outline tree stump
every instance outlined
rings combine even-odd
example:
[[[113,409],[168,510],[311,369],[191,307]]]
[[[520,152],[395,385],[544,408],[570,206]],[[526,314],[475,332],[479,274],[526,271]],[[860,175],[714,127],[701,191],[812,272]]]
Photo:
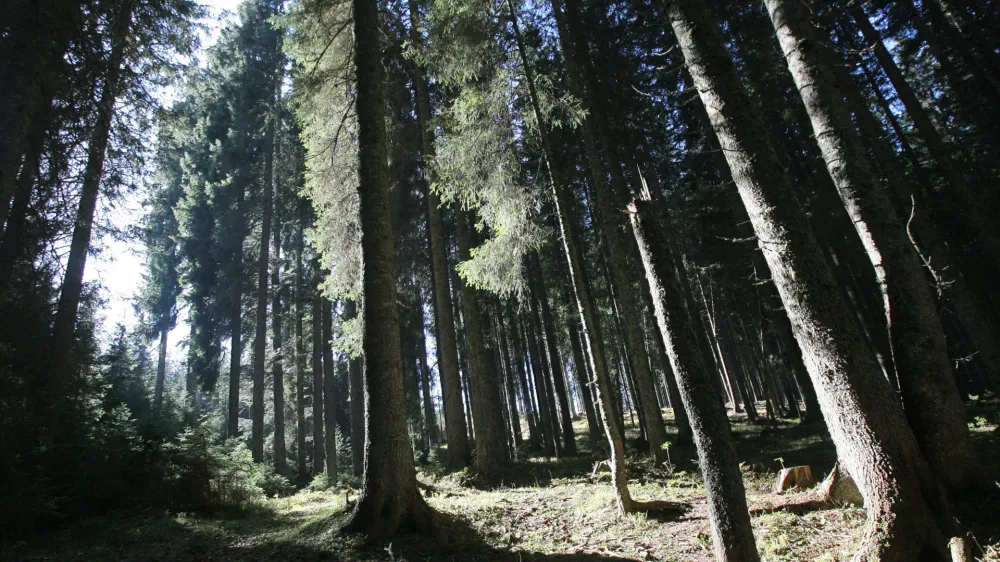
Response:
[[[859,506],[863,506],[864,502],[863,497],[852,477],[845,471],[839,469],[839,463],[836,463],[828,476],[826,477],[821,486],[821,494],[825,501],[829,501]]]
[[[779,473],[775,488],[775,493],[781,493],[793,487],[796,487],[804,489],[814,486],[816,483],[809,466],[794,466],[796,467],[783,468]]]
[[[952,562],[968,562],[970,561],[968,545],[967,544],[963,537],[953,537],[949,542],[949,548],[952,560]]]

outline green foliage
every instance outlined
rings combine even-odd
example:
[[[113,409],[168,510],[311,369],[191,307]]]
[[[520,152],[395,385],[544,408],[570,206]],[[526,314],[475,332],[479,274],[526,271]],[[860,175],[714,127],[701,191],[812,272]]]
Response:
[[[444,133],[440,136],[437,156],[433,163],[439,180],[432,186],[444,203],[454,203],[462,207],[478,209],[480,220],[476,227],[487,234],[485,242],[470,251],[470,260],[458,265],[459,273],[471,284],[503,296],[523,294],[526,289],[524,278],[524,256],[540,247],[545,240],[548,231],[535,221],[540,209],[539,191],[524,183],[513,127],[515,117],[511,106],[514,84],[513,76],[499,69],[491,80],[484,83],[467,85],[441,114],[440,119]]]
[[[301,131],[301,141],[306,151],[305,193],[312,203],[316,223],[308,232],[311,245],[319,254],[323,269],[329,271],[324,283],[325,293],[332,299],[347,298],[359,300],[361,261],[356,137],[357,127],[354,112],[352,52],[348,3],[338,1],[298,0],[281,20],[293,31],[285,45],[289,56],[296,62],[294,102],[293,106]]]

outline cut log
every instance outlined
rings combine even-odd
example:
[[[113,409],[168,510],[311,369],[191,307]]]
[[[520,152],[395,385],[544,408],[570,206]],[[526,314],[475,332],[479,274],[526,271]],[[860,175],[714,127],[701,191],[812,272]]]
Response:
[[[797,487],[803,489],[813,487],[816,483],[809,466],[794,466],[796,467],[783,468],[779,473],[775,488],[775,493],[781,493],[793,487]]]
[[[864,502],[863,498],[856,484],[851,476],[847,472],[840,469],[838,463],[836,463],[828,476],[826,477],[821,486],[821,495],[826,501],[859,506],[863,506]]]

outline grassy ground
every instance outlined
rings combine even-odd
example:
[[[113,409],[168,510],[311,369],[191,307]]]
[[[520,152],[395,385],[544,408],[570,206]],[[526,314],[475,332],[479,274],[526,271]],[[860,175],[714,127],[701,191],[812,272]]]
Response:
[[[654,469],[637,448],[630,447],[630,482],[633,495],[641,499],[663,499],[690,502],[694,510],[681,518],[659,519],[642,515],[618,516],[606,471],[594,482],[590,477],[593,462],[600,459],[586,438],[586,421],[576,423],[582,454],[568,459],[523,458],[503,472],[501,485],[486,490],[473,487],[467,474],[446,475],[433,463],[421,467],[420,480],[434,487],[429,502],[441,515],[449,535],[448,544],[436,544],[414,535],[400,535],[392,544],[368,545],[358,537],[337,532],[347,515],[344,488],[320,492],[303,491],[291,497],[270,499],[263,507],[249,511],[196,514],[143,511],[94,518],[26,540],[0,542],[0,559],[7,560],[355,560],[402,561],[444,560],[465,561],[595,561],[646,560],[701,561],[712,559],[704,489],[696,468],[694,447],[671,447],[672,468]],[[734,433],[744,472],[751,509],[770,505],[780,498],[771,492],[777,470],[784,466],[809,464],[818,480],[828,473],[836,458],[831,441],[817,429],[800,427],[788,421],[773,427],[753,426],[734,416]],[[753,517],[758,547],[765,561],[848,560],[858,542],[865,515],[861,508],[845,507],[798,514],[781,511]],[[955,500],[955,515],[972,538],[975,558],[1000,562],[1000,487],[991,492]],[[983,463],[995,481],[1000,463],[1000,404],[974,401],[970,408],[970,423]],[[788,492],[783,497],[803,495],[808,492]]]

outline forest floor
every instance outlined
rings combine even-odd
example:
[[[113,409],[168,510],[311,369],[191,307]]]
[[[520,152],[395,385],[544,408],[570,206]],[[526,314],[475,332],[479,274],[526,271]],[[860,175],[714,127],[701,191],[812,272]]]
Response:
[[[670,452],[674,466],[656,470],[630,442],[630,486],[634,497],[690,502],[694,508],[684,516],[662,519],[641,515],[618,516],[607,471],[591,480],[592,464],[598,460],[588,440],[585,419],[576,423],[580,456],[561,459],[527,458],[504,470],[501,484],[486,490],[472,486],[466,473],[446,475],[433,463],[420,467],[419,479],[434,489],[428,501],[441,515],[450,539],[443,545],[418,536],[401,534],[391,545],[366,545],[361,537],[338,532],[347,515],[344,487],[321,492],[304,490],[290,497],[269,499],[260,509],[204,515],[147,511],[119,513],[93,518],[22,541],[0,543],[0,560],[312,560],[413,562],[431,560],[468,561],[613,561],[636,560],[703,561],[713,558],[705,494],[697,471],[694,446],[672,446]],[[751,510],[765,508],[778,502],[808,496],[809,491],[791,491],[779,496],[772,492],[777,471],[784,466],[809,465],[819,481],[830,471],[836,458],[834,446],[821,428],[801,427],[787,419],[774,426],[757,426],[734,416],[734,436],[743,467]],[[866,517],[862,508],[843,507],[800,513],[777,511],[752,517],[761,558],[766,561],[849,560],[856,546]],[[967,530],[975,560],[1000,562],[1000,483],[991,492],[954,500],[956,520]],[[969,410],[970,425],[983,465],[995,484],[1000,478],[1000,402],[973,402]]]

